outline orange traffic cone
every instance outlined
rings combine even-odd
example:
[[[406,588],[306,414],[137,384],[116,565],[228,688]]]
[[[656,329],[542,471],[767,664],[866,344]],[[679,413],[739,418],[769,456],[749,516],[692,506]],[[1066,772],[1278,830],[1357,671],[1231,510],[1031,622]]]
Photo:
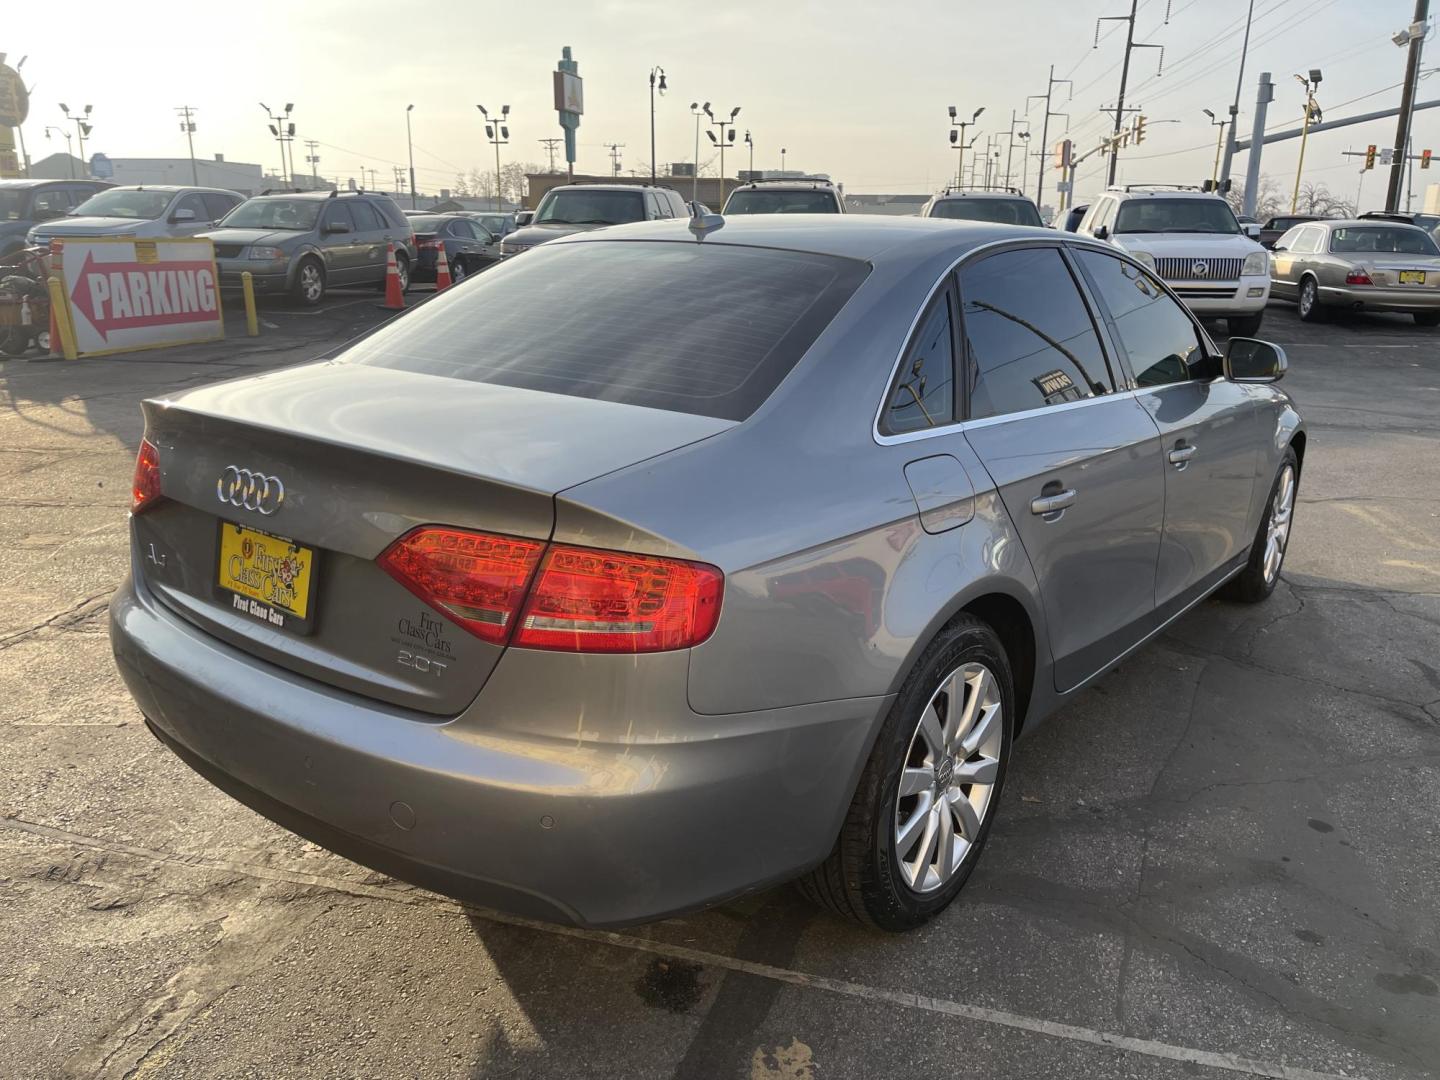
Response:
[[[436,292],[442,291],[447,288],[453,283],[451,277],[445,250],[442,242],[438,247],[437,256],[436,287]]]
[[[402,310],[406,307],[401,289],[394,243],[387,243],[387,257],[385,301],[382,307],[389,310]]]

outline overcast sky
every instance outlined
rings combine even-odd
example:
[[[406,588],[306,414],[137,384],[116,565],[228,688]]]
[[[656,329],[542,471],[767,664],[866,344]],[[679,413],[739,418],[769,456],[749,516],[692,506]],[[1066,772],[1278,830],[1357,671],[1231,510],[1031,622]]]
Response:
[[[197,153],[278,166],[278,155],[258,102],[295,103],[298,165],[303,165],[305,138],[319,140],[320,173],[341,180],[406,162],[405,106],[414,103],[415,168],[422,190],[449,186],[457,170],[494,167],[476,104],[511,106],[511,141],[501,160],[546,161],[541,139],[561,135],[552,106],[551,75],[564,44],[572,46],[586,89],[577,170],[607,172],[609,142],[623,143],[622,169],[649,172],[649,69],[662,64],[671,90],[656,103],[659,162],[694,160],[692,101],[710,101],[717,114],[740,105],[739,134],[753,132],[756,168],[778,168],[783,145],[788,167],[830,173],[852,192],[927,193],[942,185],[954,170],[947,105],[966,115],[983,105],[979,139],[1009,130],[1012,108],[1024,118],[1028,95],[1044,93],[1049,64],[1075,87],[1057,86],[1054,111],[1067,113],[1077,147],[1088,150],[1111,124],[1097,110],[1114,103],[1124,42],[1124,22],[1103,23],[1099,48],[1092,48],[1098,16],[1125,14],[1129,0],[869,0],[723,0],[684,14],[685,4],[644,0],[559,0],[521,5],[462,0],[441,4],[251,0],[245,4],[68,0],[61,19],[52,4],[7,0],[0,47],[37,88],[25,134],[32,159],[65,147],[59,136],[47,143],[42,128],[64,122],[57,103],[94,104],[94,134],[86,148],[117,156],[185,156],[173,106],[198,107]],[[1134,53],[1128,100],[1143,106],[1152,126],[1145,145],[1122,152],[1121,179],[1131,182],[1196,182],[1210,175],[1215,135],[1201,108],[1223,115],[1234,97],[1246,0],[1140,0],[1136,40],[1164,45],[1164,73],[1157,77],[1158,48]],[[1388,38],[1410,20],[1413,0],[1255,0],[1255,24],[1240,102],[1242,136],[1250,131],[1257,73],[1271,70],[1278,88],[1269,118],[1276,129],[1298,124],[1303,93],[1291,74],[1319,66],[1325,75],[1318,98],[1329,119],[1396,105],[1406,57]],[[1361,163],[1340,152],[1393,141],[1393,118],[1316,136],[1308,145],[1306,175],[1354,198]],[[1297,141],[1266,148],[1263,172],[1293,183]],[[1417,113],[1415,147],[1440,146],[1439,109]],[[1365,205],[1384,200],[1380,169],[1365,178]],[[1043,106],[1031,101],[1032,142],[1039,144]],[[1099,171],[1081,171],[1081,194],[1103,185]],[[725,155],[728,174],[749,164],[744,149]],[[1440,78],[1422,82],[1420,100],[1440,97]],[[1430,175],[1416,170],[1416,210]],[[1061,119],[1051,121],[1050,143],[1064,133]],[[702,135],[701,164],[712,158]]]

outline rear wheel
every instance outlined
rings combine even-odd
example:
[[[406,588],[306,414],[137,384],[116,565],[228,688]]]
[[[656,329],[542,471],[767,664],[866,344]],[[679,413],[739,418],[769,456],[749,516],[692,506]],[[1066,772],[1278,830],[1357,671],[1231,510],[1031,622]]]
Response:
[[[1252,315],[1232,317],[1227,318],[1227,327],[1231,336],[1252,337],[1260,331],[1264,315],[1263,311]]]
[[[1247,603],[1255,603],[1268,598],[1278,582],[1289,540],[1298,490],[1298,460],[1293,448],[1287,447],[1274,483],[1266,510],[1252,545],[1249,559],[1244,570],[1227,584],[1223,594],[1230,599]]]
[[[1417,325],[1425,327],[1433,327],[1440,326],[1440,312],[1414,312],[1413,317]]]
[[[408,291],[410,287],[410,265],[408,257],[397,254],[396,260],[397,274],[399,281],[400,290],[403,294]]]
[[[298,266],[292,292],[296,301],[306,306],[317,306],[325,296],[326,282],[324,270],[319,261],[313,258],[305,258]]]
[[[1010,665],[999,638],[988,625],[966,614],[951,622],[924,651],[883,723],[831,856],[798,883],[801,891],[817,903],[866,924],[890,931],[904,931],[923,924],[951,903],[974,868],[990,829],[1008,763],[1013,729],[1014,697]]]
[[[468,271],[463,256],[457,256],[454,264],[450,268],[452,283],[457,283],[467,276]]]
[[[15,357],[22,355],[29,349],[31,337],[29,331],[17,326],[0,328],[0,355]]]
[[[1298,296],[1298,311],[1300,319],[1307,322],[1322,322],[1326,320],[1327,314],[1319,298],[1317,281],[1313,278],[1306,276],[1301,283]]]

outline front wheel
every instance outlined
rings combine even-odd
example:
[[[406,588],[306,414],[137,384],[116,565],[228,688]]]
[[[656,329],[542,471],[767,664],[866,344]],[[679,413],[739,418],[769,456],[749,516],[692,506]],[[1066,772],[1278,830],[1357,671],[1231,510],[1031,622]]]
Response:
[[[1287,447],[1271,491],[1266,510],[1252,545],[1249,559],[1243,571],[1227,584],[1223,593],[1227,598],[1246,603],[1255,603],[1268,598],[1278,582],[1288,546],[1298,490],[1298,459],[1293,448]]]
[[[1231,336],[1246,337],[1253,337],[1258,333],[1261,327],[1264,316],[1263,312],[1241,317],[1227,317],[1227,327]]]
[[[463,256],[458,256],[450,269],[452,284],[457,284],[466,277],[468,272],[466,266]]]
[[[952,903],[975,866],[990,829],[1008,765],[1013,730],[1014,698],[1011,670],[1002,643],[989,625],[964,614],[949,624],[925,650],[901,689],[882,726],[830,857],[798,883],[801,891],[818,904],[865,924],[893,932],[918,927]]]
[[[325,295],[326,285],[324,270],[319,261],[313,258],[307,258],[301,262],[297,270],[292,292],[296,301],[303,305],[312,307],[318,305]]]
[[[1413,317],[1416,324],[1423,327],[1433,327],[1440,326],[1440,312],[1414,312]]]
[[[1307,277],[1302,280],[1298,296],[1298,313],[1301,320],[1308,322],[1325,322],[1326,313],[1318,294],[1318,286],[1314,278]]]

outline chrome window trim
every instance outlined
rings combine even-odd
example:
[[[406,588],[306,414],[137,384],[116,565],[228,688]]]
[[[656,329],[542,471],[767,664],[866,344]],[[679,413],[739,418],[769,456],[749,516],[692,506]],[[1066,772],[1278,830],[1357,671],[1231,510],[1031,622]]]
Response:
[[[1118,391],[1081,400],[973,420],[966,418],[949,424],[893,435],[882,434],[880,427],[892,387],[906,352],[917,331],[920,320],[945,282],[963,263],[996,249],[1035,246],[1052,247],[1063,252],[1068,247],[1092,248],[1131,263],[1148,274],[1148,270],[1122,250],[1087,236],[1068,238],[1037,238],[1028,237],[991,241],[971,249],[955,259],[938,277],[917,309],[887,376],[872,422],[872,439],[879,445],[885,446],[912,442],[996,423],[1135,395],[1136,390]],[[1184,303],[1173,297],[1189,315]],[[956,356],[956,364],[963,362],[963,356]],[[1077,293],[1082,286],[1077,283]]]

